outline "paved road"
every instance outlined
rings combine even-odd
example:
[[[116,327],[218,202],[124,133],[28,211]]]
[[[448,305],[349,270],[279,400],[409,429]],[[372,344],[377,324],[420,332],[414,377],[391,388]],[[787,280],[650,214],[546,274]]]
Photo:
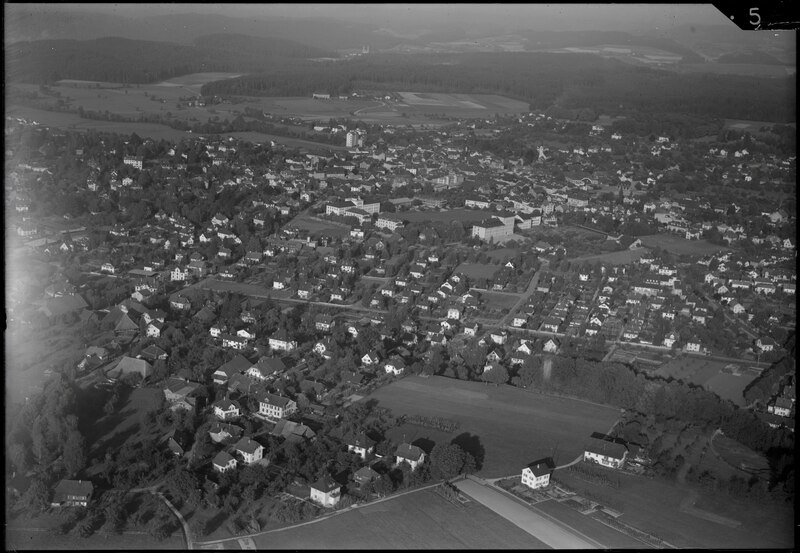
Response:
[[[594,549],[603,548],[602,545],[587,537],[581,537],[539,514],[499,492],[491,487],[482,485],[471,480],[467,479],[454,483],[459,489],[477,501],[530,534],[547,545],[555,549]]]

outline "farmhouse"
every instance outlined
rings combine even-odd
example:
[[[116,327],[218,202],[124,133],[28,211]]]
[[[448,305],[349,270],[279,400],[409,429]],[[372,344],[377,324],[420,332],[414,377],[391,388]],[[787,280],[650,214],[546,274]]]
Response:
[[[584,454],[584,461],[597,463],[610,468],[621,468],[626,460],[628,452],[627,448],[624,444],[604,439],[592,437],[589,444],[586,446]]]
[[[74,506],[86,507],[90,501],[93,491],[93,484],[89,481],[64,479],[59,482],[54,490],[54,494],[51,506],[55,507]]]
[[[545,487],[549,485],[550,477],[552,470],[546,460],[540,460],[530,464],[522,470],[521,477],[522,484],[534,489]]]

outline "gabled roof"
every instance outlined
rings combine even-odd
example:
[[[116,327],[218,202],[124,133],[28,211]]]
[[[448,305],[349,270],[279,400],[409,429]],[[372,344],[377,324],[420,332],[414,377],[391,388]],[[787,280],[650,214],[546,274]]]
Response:
[[[214,458],[212,462],[215,465],[222,467],[226,467],[230,462],[235,460],[230,454],[225,451],[220,451]]]
[[[93,485],[91,481],[75,480],[68,480],[66,479],[59,481],[54,490],[54,494],[53,503],[61,503],[68,500],[70,497],[77,498],[87,498],[93,493]]]
[[[328,475],[326,475],[321,478],[315,482],[310,485],[310,487],[323,493],[329,493],[333,491],[341,488],[342,486],[334,480]]]
[[[253,364],[241,355],[236,355],[234,358],[219,367],[216,372],[220,372],[221,371],[225,373],[230,377],[237,373],[243,373]]]
[[[368,449],[375,445],[375,441],[370,438],[363,432],[359,434],[354,436],[350,436],[347,440],[347,444],[362,448]]]
[[[249,454],[253,454],[260,448],[264,449],[262,445],[248,437],[242,437],[233,447],[238,451]]]
[[[424,453],[419,447],[406,443],[404,443],[399,445],[396,451],[396,456],[409,460],[414,461],[419,461],[424,454]]]

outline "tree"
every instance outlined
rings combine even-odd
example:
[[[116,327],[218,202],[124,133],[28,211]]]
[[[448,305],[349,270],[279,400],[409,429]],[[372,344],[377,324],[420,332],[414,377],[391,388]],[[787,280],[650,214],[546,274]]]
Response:
[[[68,475],[72,476],[84,468],[86,464],[86,446],[85,439],[78,430],[71,430],[64,445],[63,457],[64,465],[67,471]]]
[[[204,537],[207,535],[210,528],[209,521],[207,518],[199,518],[195,517],[190,524],[190,529],[192,536],[196,539]]]
[[[486,382],[496,384],[494,385],[504,384],[508,381],[509,377],[507,369],[501,365],[494,365],[491,369],[485,370],[481,375],[481,379]]]
[[[456,444],[437,444],[432,450],[430,456],[430,468],[432,477],[436,479],[448,479],[460,474],[465,465],[466,455],[462,448]],[[474,468],[474,458],[472,464]]]
[[[43,511],[48,507],[49,501],[49,490],[45,483],[39,478],[33,480],[28,488],[19,500],[22,507],[30,511],[37,512]]]

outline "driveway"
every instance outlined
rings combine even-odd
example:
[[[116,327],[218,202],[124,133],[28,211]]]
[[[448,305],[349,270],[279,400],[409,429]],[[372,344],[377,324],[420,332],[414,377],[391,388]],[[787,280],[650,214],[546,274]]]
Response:
[[[478,483],[469,479],[465,479],[454,483],[461,491],[530,534],[547,545],[555,549],[598,549],[604,547],[590,538],[579,536],[576,530],[568,531],[560,525],[492,488]]]

